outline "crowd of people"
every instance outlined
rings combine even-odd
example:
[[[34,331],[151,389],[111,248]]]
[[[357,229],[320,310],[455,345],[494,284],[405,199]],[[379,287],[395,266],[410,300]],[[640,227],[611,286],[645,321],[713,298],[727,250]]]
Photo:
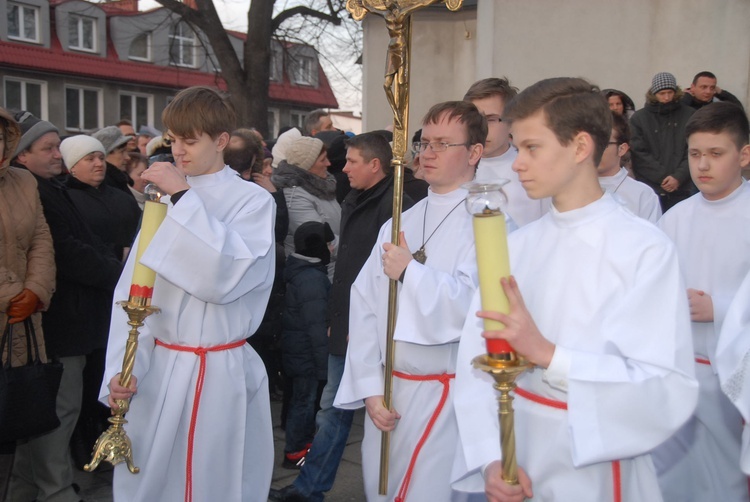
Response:
[[[256,129],[238,127],[230,102],[215,90],[201,86],[181,91],[163,111],[164,133],[123,121],[95,132],[62,138],[55,126],[26,112],[0,111],[3,271],[10,278],[0,286],[2,324],[33,320],[44,357],[61,360],[64,370],[56,405],[61,426],[41,436],[0,444],[0,494],[14,501],[80,501],[72,470],[83,466],[117,399],[132,399],[127,426],[139,475],[133,477],[122,464],[115,467],[113,490],[117,501],[170,500],[321,501],[333,485],[357,408],[366,408],[362,463],[366,499],[388,501],[521,500],[749,501],[750,405],[747,394],[750,269],[750,191],[741,171],[750,166],[750,125],[741,103],[704,70],[683,93],[670,72],[654,75],[641,108],[625,93],[573,78],[549,78],[520,91],[505,77],[476,81],[460,100],[435,104],[421,120],[404,176],[403,212],[398,243],[392,243],[393,157],[388,129],[352,134],[336,130],[327,111],[310,112],[303,127],[290,128],[268,143]],[[469,182],[503,179],[512,276],[500,281],[511,306],[508,313],[481,311],[471,215],[463,208]],[[152,302],[162,309],[144,324],[130,386],[120,385],[128,318],[113,302],[128,297],[147,183],[158,185],[168,215],[139,261],[157,273]],[[495,394],[490,377],[469,364],[492,338],[506,339],[535,369],[520,376],[514,398],[519,484],[504,482]],[[394,281],[398,290],[393,375],[384,375],[389,288]],[[283,458],[274,460],[269,400],[282,400]],[[391,433],[387,494],[379,494],[381,432]],[[274,461],[299,473],[292,485],[269,491]],[[17,338],[2,356],[20,365],[27,349]],[[384,379],[393,378],[392,407],[385,407]],[[505,329],[484,330],[485,318],[501,322]]]

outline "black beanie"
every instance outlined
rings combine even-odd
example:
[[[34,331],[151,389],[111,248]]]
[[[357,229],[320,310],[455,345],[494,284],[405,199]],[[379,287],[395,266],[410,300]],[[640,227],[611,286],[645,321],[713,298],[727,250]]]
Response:
[[[295,253],[306,257],[319,258],[324,266],[330,262],[330,253],[327,243],[334,240],[334,235],[331,228],[328,223],[311,221],[302,224],[297,229],[294,234]]]

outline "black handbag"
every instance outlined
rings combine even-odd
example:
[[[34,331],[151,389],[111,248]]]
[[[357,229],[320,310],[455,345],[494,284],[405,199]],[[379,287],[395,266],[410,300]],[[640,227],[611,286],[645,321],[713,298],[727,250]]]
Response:
[[[0,356],[3,348],[7,347],[7,359],[0,368],[0,443],[28,438],[48,432],[59,426],[60,422],[56,412],[56,400],[64,366],[58,361],[45,363],[41,361],[39,348],[33,324],[28,317],[23,323],[27,347],[27,362],[24,366],[11,367],[12,351],[12,339],[20,327],[18,324],[6,324],[0,343]]]

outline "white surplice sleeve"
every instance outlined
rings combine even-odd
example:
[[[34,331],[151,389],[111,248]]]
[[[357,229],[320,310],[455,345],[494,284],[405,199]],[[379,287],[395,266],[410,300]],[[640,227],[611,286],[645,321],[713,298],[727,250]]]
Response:
[[[255,193],[231,218],[224,221],[209,212],[198,194],[192,188],[173,206],[141,259],[141,263],[156,271],[161,276],[187,293],[207,303],[224,304],[232,302],[259,286],[265,285],[273,275],[274,261],[273,247],[274,201],[268,194]],[[253,267],[253,273],[247,273]]]
[[[598,335],[604,338],[603,353],[572,349],[558,344],[552,361],[543,378],[552,386],[567,392],[569,430],[571,435],[573,462],[578,467],[598,462],[617,460],[646,453],[670,437],[691,415],[697,403],[698,386],[694,376],[693,352],[688,307],[680,277],[676,254],[671,246],[652,246],[644,251],[636,272],[637,276],[625,294],[607,305]]]
[[[384,391],[385,325],[381,318],[387,314],[382,310],[387,309],[387,298],[382,297],[387,294],[387,288],[384,292],[382,284],[388,284],[380,262],[380,243],[385,231],[382,227],[377,242],[351,288],[350,295],[349,335],[344,372],[335,400],[334,406],[344,409],[356,409],[363,406],[365,398],[375,395],[382,395]]]
[[[750,432],[748,424],[750,419],[750,275],[748,273],[736,294],[727,312],[719,337],[715,363],[721,384],[722,390],[739,411],[745,421],[742,437],[741,467],[743,472],[750,475]]]
[[[473,241],[462,243],[457,242],[456,246],[464,248],[458,255],[464,257],[453,273],[446,272],[412,261],[408,265],[399,297],[399,311],[406,314],[399,319],[399,328],[398,340],[423,345],[435,345],[458,341],[472,297],[478,286],[477,271]]]

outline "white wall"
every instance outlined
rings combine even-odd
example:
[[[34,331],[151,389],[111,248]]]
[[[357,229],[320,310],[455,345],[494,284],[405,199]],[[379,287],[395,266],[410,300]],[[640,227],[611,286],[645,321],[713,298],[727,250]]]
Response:
[[[432,104],[447,100],[460,100],[475,78],[476,10],[452,13],[443,7],[444,12],[418,12],[413,16],[411,63],[411,82],[409,128],[409,138],[420,126],[421,120]],[[393,114],[385,98],[383,87],[387,50],[389,39],[383,18],[368,14],[364,20],[363,83],[363,131],[382,129],[393,123]]]
[[[418,12],[414,14],[409,134],[418,129],[421,118],[432,104],[447,100],[460,99],[473,81],[491,76],[506,76],[521,89],[541,79],[556,76],[582,76],[603,88],[617,88],[627,93],[640,109],[653,74],[662,71],[672,72],[682,87],[688,87],[695,73],[708,69],[717,75],[719,86],[733,93],[750,109],[750,0],[504,0],[479,0],[477,8],[453,13],[444,8]],[[382,128],[393,121],[382,87],[388,40],[383,18],[369,15],[364,19],[363,88],[363,131]]]

